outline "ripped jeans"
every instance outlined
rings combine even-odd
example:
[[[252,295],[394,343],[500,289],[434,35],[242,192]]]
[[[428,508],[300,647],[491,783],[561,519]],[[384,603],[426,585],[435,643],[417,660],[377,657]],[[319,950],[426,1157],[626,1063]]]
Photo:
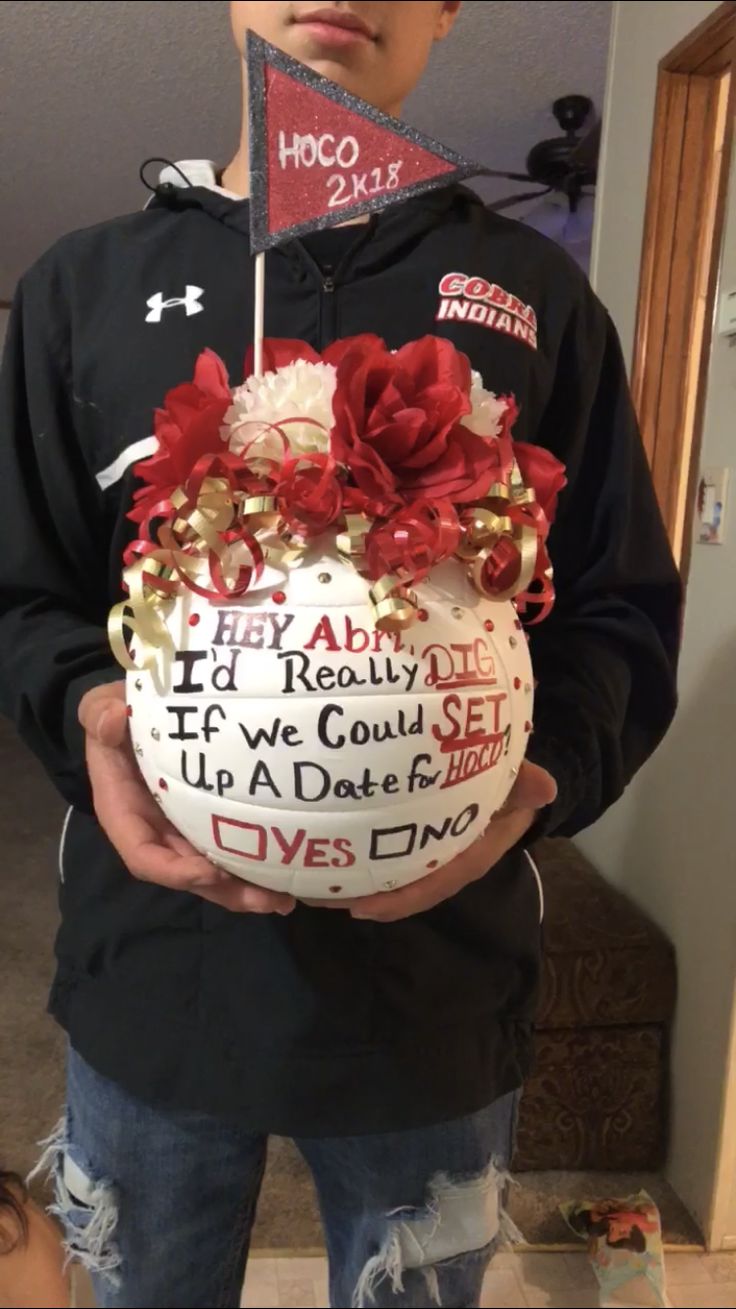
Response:
[[[99,1075],[71,1050],[68,1068],[68,1108],[65,1122],[47,1144],[45,1160],[56,1177],[56,1212],[66,1227],[68,1253],[90,1269],[100,1309],[131,1307],[239,1306],[250,1235],[266,1160],[267,1137],[197,1112],[157,1110],[132,1098],[121,1087]],[[518,1097],[513,1092],[476,1114],[435,1127],[359,1137],[297,1139],[296,1144],[311,1171],[318,1194],[329,1259],[332,1306],[478,1306],[483,1276],[499,1239],[514,1233],[501,1207]]]

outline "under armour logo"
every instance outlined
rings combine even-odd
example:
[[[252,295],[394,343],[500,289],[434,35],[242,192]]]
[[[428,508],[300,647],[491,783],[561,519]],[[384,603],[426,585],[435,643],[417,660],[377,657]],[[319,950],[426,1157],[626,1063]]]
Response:
[[[204,307],[200,302],[202,296],[204,292],[202,288],[192,285],[187,285],[184,297],[174,297],[164,300],[163,295],[160,291],[148,299],[146,303],[150,311],[146,316],[145,321],[157,323],[161,321],[163,310],[179,306],[184,306],[187,317],[203,311]]]

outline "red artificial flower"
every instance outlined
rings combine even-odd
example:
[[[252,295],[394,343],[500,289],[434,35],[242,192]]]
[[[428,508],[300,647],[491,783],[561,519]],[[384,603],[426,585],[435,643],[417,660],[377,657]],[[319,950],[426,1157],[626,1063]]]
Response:
[[[548,526],[552,524],[556,515],[558,495],[567,483],[565,468],[546,448],[526,443],[514,442],[514,452],[524,484],[528,488],[534,490],[537,502],[544,513]]]
[[[129,516],[135,521],[143,521],[153,504],[167,500],[176,488],[185,482],[200,459],[207,455],[228,455],[220,434],[220,428],[225,414],[231,403],[231,394],[225,365],[215,353],[206,348],[198,357],[192,382],[180,385],[167,392],[164,408],[156,410],[154,430],[160,447],[153,456],[135,465],[133,471],[146,485],[135,494],[136,506]]]
[[[275,490],[279,511],[289,530],[303,537],[314,537],[326,531],[341,515],[343,504],[342,488],[337,476],[337,464],[330,455],[316,453],[285,459]]]
[[[333,401],[334,426],[331,436],[331,450],[339,462],[349,467],[351,478],[367,499],[387,508],[419,498],[445,498],[459,504],[485,495],[499,458],[493,444],[462,426],[462,418],[470,412],[471,371],[468,359],[445,340],[429,336],[410,343],[392,354],[377,337],[366,336],[339,343],[341,356],[337,361],[337,385]]]

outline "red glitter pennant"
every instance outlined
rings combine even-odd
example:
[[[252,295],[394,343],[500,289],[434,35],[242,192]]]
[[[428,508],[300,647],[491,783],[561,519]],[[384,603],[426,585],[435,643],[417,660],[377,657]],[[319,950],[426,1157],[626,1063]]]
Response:
[[[250,216],[252,253],[257,253],[294,236],[341,223],[356,216],[380,210],[407,198],[489,170],[467,159],[397,119],[391,117],[249,32],[247,39],[251,179]]]

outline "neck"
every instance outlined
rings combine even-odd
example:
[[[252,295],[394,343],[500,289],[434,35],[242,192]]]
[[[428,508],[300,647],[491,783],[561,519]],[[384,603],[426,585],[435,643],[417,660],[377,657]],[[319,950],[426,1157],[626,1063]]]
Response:
[[[249,152],[247,134],[247,130],[245,139],[242,139],[237,151],[230,163],[223,171],[221,181],[223,188],[238,196],[245,197],[249,196]]]
[[[249,101],[247,67],[245,60],[241,58],[241,70],[242,92],[240,140],[237,150],[232,160],[223,171],[221,181],[223,188],[238,196],[247,197],[250,191],[249,136],[248,124],[249,120]]]

